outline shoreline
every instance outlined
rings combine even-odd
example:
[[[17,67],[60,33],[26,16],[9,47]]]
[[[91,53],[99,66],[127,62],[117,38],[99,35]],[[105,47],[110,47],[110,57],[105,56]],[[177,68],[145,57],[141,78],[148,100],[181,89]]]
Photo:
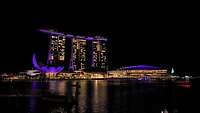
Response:
[[[138,78],[92,78],[88,79],[80,78],[72,78],[70,79],[47,79],[43,80],[39,79],[20,79],[6,80],[0,80],[0,82],[3,81],[1,82],[6,82],[6,81],[10,82],[15,81],[56,81],[71,80],[129,80],[144,81],[175,81],[180,79],[156,79],[142,80],[138,80]],[[180,80],[182,80],[181,78]]]

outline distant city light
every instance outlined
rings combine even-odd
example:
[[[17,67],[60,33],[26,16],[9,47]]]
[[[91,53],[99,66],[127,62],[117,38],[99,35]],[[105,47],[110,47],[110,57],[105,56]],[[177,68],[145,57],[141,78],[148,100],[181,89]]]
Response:
[[[174,69],[172,67],[171,74],[175,73],[174,72]]]

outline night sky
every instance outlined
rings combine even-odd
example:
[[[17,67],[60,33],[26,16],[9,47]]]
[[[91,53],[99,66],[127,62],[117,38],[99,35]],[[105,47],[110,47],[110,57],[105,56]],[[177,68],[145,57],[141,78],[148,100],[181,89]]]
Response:
[[[40,60],[45,63],[44,57],[47,51],[47,38],[37,32],[37,29],[42,28],[49,28],[56,29],[59,31],[64,31],[73,34],[94,36],[95,35],[99,35],[107,37],[109,41],[109,58],[110,68],[117,68],[121,66],[144,64],[156,65],[169,67],[172,66],[179,72],[188,72],[199,73],[198,65],[200,62],[199,47],[200,49],[199,38],[200,36],[198,24],[192,24],[183,20],[174,13],[172,15],[159,12],[155,12],[147,10],[140,10],[138,9],[134,11],[128,10],[115,10],[111,8],[109,10],[105,9],[97,10],[101,7],[94,7],[86,8],[82,7],[77,10],[74,10],[68,7],[66,8],[62,6],[58,7],[42,7],[42,4],[38,8],[26,6],[22,8],[12,7],[12,9],[8,6],[3,7],[1,10],[0,26],[1,30],[0,59],[0,71],[12,71],[28,69],[32,67],[31,61],[33,52],[36,51],[39,53]]]

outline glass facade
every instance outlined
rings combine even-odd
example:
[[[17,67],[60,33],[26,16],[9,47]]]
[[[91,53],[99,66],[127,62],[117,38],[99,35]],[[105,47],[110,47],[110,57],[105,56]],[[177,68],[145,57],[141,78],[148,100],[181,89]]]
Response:
[[[48,64],[62,64],[65,60],[65,39],[66,41],[65,36],[61,35],[52,35],[51,37],[50,35],[49,49],[48,60]]]
[[[50,34],[49,41],[49,48],[47,62],[48,65],[55,65],[64,66],[64,69],[75,70],[100,69],[106,70],[108,69],[107,62],[107,46],[106,48],[107,39],[103,37],[98,36],[92,37],[73,35],[56,32],[48,30],[44,30],[42,29],[39,31]]]
[[[92,66],[93,68],[102,69],[107,69],[107,54],[106,41],[102,40],[93,40],[92,43]]]
[[[86,40],[77,38],[72,38],[72,53],[71,53],[72,55],[71,60],[72,58],[72,63],[71,65],[73,66],[70,66],[74,69],[72,70],[82,70],[86,68]]]
[[[141,65],[137,65],[139,66],[134,66],[124,67],[117,70],[110,71],[108,72],[111,77],[125,77],[138,78],[146,76],[148,76],[152,78],[160,78],[164,77],[165,78],[169,77],[168,70],[166,69],[164,69],[160,67],[153,66]]]

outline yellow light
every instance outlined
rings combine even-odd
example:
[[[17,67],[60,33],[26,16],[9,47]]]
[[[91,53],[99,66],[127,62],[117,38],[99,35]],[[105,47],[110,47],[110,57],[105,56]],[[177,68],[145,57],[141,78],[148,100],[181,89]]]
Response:
[[[63,60],[64,62],[64,57],[62,56],[60,56],[60,60]]]

